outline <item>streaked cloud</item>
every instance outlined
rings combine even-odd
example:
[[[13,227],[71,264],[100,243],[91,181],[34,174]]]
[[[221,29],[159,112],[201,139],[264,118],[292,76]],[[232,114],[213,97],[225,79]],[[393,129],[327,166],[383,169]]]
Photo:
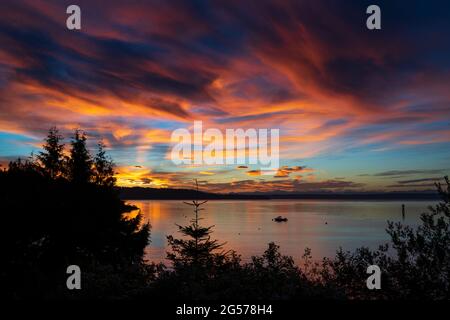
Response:
[[[385,177],[394,176],[403,176],[421,174],[441,174],[446,172],[446,170],[444,169],[418,169],[416,170],[393,170],[381,172],[373,174],[373,176]]]
[[[0,2],[0,157],[26,156],[35,150],[49,127],[57,125],[67,137],[76,128],[83,128],[93,140],[103,138],[119,166],[119,182],[124,185],[136,183],[148,186],[189,186],[193,177],[200,175],[210,189],[235,185],[245,189],[255,188],[294,189],[380,188],[386,185],[376,179],[406,176],[419,180],[448,173],[445,168],[450,156],[450,131],[447,126],[450,115],[450,69],[448,33],[450,29],[450,3],[439,1],[406,5],[397,1],[378,1],[386,13],[382,32],[370,33],[364,25],[365,2],[348,1],[272,1],[244,2],[235,0],[194,2],[180,1],[108,1],[107,5],[100,1],[78,1],[83,13],[83,29],[79,33],[65,29],[65,3],[54,1],[11,1]],[[282,166],[272,177],[260,176],[257,169],[249,166],[214,168],[183,168],[175,166],[168,159],[171,131],[181,127],[189,128],[195,120],[202,120],[205,128],[279,128]],[[314,175],[298,177],[309,168],[314,168]],[[400,162],[409,166],[397,171]]]

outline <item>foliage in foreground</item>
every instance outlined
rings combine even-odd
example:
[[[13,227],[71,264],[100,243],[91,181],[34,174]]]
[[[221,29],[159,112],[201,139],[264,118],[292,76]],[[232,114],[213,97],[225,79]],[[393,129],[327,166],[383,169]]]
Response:
[[[141,226],[141,215],[129,219],[124,214],[131,209],[119,197],[114,188],[115,181],[112,161],[106,156],[101,143],[98,152],[93,158],[86,146],[86,136],[80,131],[75,132],[70,148],[66,151],[62,138],[54,127],[50,131],[42,152],[24,161],[20,160],[11,162],[7,170],[0,171],[0,209],[3,229],[0,233],[0,247],[3,262],[0,271],[3,292],[13,298],[37,297],[42,298],[62,298],[66,295],[71,296],[84,295],[90,291],[70,292],[65,288],[67,275],[66,268],[71,264],[80,266],[86,279],[91,279],[86,284],[103,281],[104,276],[99,270],[110,269],[108,282],[113,283],[114,274],[124,275],[124,270],[142,268],[143,250],[148,243],[149,233],[149,226],[145,224]]]
[[[278,246],[271,242],[265,253],[259,257],[253,257],[251,263],[243,263],[235,252],[224,253],[219,250],[223,247],[207,245],[218,243],[210,240],[209,236],[212,227],[202,228],[198,226],[197,213],[199,203],[194,201],[196,217],[189,226],[180,227],[181,233],[190,240],[176,240],[170,235],[169,241],[175,253],[168,256],[174,263],[173,270],[162,270],[149,289],[148,295],[178,299],[297,299],[362,299],[366,300],[379,299],[415,299],[450,300],[450,181],[445,177],[446,186],[437,185],[442,201],[421,215],[421,225],[415,228],[398,223],[388,222],[387,232],[391,239],[390,243],[380,246],[377,251],[362,247],[353,252],[339,250],[333,259],[325,258],[320,262],[312,262],[310,249],[306,249],[303,258],[302,269],[295,265],[291,257],[281,255]],[[369,290],[365,284],[368,276],[366,272],[368,265],[378,265],[382,271],[382,290]],[[204,259],[199,263],[194,257],[201,254]],[[191,232],[199,229],[204,231],[199,233]]]
[[[212,230],[214,226],[202,227],[199,222],[202,219],[199,214],[205,201],[195,200],[188,204],[194,208],[194,217],[189,225],[178,227],[183,236],[180,240],[168,235],[168,240],[171,250],[168,254],[168,258],[172,263],[172,269],[161,268],[157,278],[151,284],[146,294],[154,298],[211,300],[234,299],[289,299],[300,298],[304,299],[335,298],[342,298],[339,292],[325,284],[309,280],[306,274],[296,266],[292,257],[282,256],[277,245],[270,243],[268,248],[262,256],[253,256],[251,263],[242,263],[239,255],[233,251],[223,252],[223,244],[211,239]]]
[[[0,268],[0,278],[3,293],[9,298],[21,299],[35,297],[47,299],[85,298],[106,299],[170,299],[201,300],[236,299],[243,300],[268,299],[430,299],[437,300],[450,299],[450,181],[445,177],[446,186],[437,185],[442,201],[421,215],[421,226],[414,228],[397,223],[388,222],[387,232],[392,240],[377,250],[361,248],[353,252],[339,250],[335,258],[313,263],[310,250],[306,248],[301,267],[297,266],[291,257],[282,255],[277,245],[271,242],[263,255],[253,257],[250,262],[244,263],[236,252],[223,250],[224,243],[211,239],[214,226],[202,227],[200,213],[204,202],[196,200],[188,204],[193,207],[195,215],[188,226],[178,226],[183,238],[168,236],[168,242],[171,247],[168,257],[172,263],[172,267],[143,263],[143,253],[149,237],[149,224],[141,224],[141,215],[128,219],[125,213],[132,209],[119,199],[115,186],[113,162],[105,155],[103,143],[94,157],[86,148],[86,137],[81,131],[76,131],[68,151],[61,142],[62,138],[56,129],[51,129],[42,153],[27,160],[11,162],[7,170],[0,171],[0,210],[3,228],[0,234],[0,248],[4,262]],[[73,263],[82,268],[82,291],[68,291],[65,286],[66,267]],[[366,268],[374,263],[382,269],[382,290],[368,290],[366,286]]]
[[[379,250],[372,251],[367,248],[361,248],[352,253],[339,250],[334,259],[324,259],[324,281],[344,289],[348,297],[364,299],[415,299],[446,300],[450,299],[450,183],[448,177],[445,177],[445,185],[438,184],[437,188],[442,200],[438,205],[430,207],[428,212],[421,214],[421,225],[415,228],[399,223],[388,222],[387,232],[391,239],[390,243],[380,246]],[[382,269],[382,289],[375,292],[368,292],[364,279],[367,265],[377,264]]]

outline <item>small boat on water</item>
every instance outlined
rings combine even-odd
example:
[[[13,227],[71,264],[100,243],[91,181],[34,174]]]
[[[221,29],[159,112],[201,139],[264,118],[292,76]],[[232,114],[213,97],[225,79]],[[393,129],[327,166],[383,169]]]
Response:
[[[276,222],[286,222],[289,220],[285,217],[279,216],[273,219],[272,220]]]

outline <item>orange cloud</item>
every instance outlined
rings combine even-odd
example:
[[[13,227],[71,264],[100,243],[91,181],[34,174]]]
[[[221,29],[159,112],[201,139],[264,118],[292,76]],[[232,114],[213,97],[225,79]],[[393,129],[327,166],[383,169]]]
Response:
[[[249,170],[251,171],[247,171],[246,174],[250,176],[259,176],[261,175],[261,171],[259,170]]]
[[[274,177],[279,178],[289,177],[290,174],[296,172],[309,172],[314,171],[310,168],[308,168],[304,166],[294,166],[292,167],[284,166],[280,168],[279,168],[274,176]]]

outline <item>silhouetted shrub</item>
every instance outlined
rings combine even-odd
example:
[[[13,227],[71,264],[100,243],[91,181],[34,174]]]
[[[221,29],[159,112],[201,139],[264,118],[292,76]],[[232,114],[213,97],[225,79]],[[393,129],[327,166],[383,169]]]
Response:
[[[446,186],[436,185],[443,201],[433,207],[429,207],[429,212],[421,214],[421,225],[415,228],[399,223],[388,222],[387,232],[391,238],[391,242],[382,246],[377,250],[372,251],[367,248],[361,248],[352,253],[340,250],[334,259],[325,259],[322,271],[324,280],[344,289],[349,297],[363,299],[413,299],[446,300],[450,299],[450,183],[448,177],[445,177]],[[377,264],[382,269],[382,289],[373,291],[367,290],[365,282],[365,271],[368,265]]]

